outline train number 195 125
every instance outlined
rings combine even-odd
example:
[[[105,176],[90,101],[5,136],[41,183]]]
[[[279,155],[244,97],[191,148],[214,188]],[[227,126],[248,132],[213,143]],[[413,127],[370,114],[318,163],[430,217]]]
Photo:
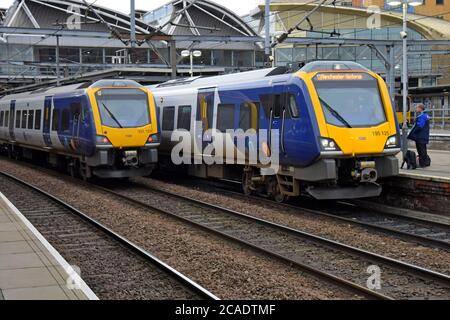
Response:
[[[376,131],[372,131],[372,135],[375,137],[389,136],[390,134],[390,132],[389,131],[377,130]]]

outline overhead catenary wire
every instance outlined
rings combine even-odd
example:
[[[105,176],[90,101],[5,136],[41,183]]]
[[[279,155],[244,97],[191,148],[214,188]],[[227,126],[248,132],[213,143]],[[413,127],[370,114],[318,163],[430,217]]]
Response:
[[[61,29],[57,29],[53,34],[47,35],[43,38],[28,46],[22,50],[17,52],[11,56],[6,59],[11,60],[15,57],[27,51],[43,41],[51,37],[56,35]],[[424,19],[431,18],[439,16],[444,16],[450,13],[450,11],[446,12],[441,12],[434,15],[426,16],[422,16],[417,18],[411,19],[407,22],[411,22],[418,21]],[[366,28],[356,29],[339,35],[342,36],[359,33],[367,30]],[[358,18],[352,17],[352,18],[338,22],[343,23],[351,21],[356,20],[366,19],[366,17],[362,17]],[[296,6],[293,8],[299,8],[304,6],[308,4],[312,4],[317,2],[320,0],[316,0],[308,2]],[[315,27],[324,28],[335,24],[334,20],[333,23],[325,25],[317,26]],[[397,25],[399,23],[393,23],[385,25],[385,27]],[[324,37],[319,39],[330,39],[336,37]],[[305,13],[300,11],[297,15],[299,16]],[[96,1],[88,5],[88,8],[92,6]],[[270,15],[273,16],[279,12],[275,12]],[[191,5],[192,5],[196,2],[192,0]],[[391,12],[390,10],[388,11],[382,11],[385,12]],[[296,15],[292,15],[291,18]],[[85,0],[83,1],[87,4]]]
[[[407,20],[408,23],[413,22],[429,18],[433,18],[438,17],[444,15],[450,14],[450,11],[446,11],[448,12],[443,12],[436,14],[428,16],[422,16],[412,19]],[[368,28],[354,28],[355,30],[343,33],[340,34],[340,36],[348,35],[349,34],[362,32],[368,30]],[[357,18],[353,17],[348,19],[338,22],[343,23],[365,19],[367,19],[367,17],[361,17]],[[317,26],[322,29],[326,27],[333,26],[334,22],[329,24],[323,25]],[[398,23],[395,22],[387,24],[384,27],[394,26],[400,24]],[[383,11],[381,12],[389,13],[393,12],[393,11],[389,10],[387,11]],[[327,38],[320,38],[323,39],[330,39],[334,37],[329,37]]]
[[[292,27],[278,37],[276,39],[274,43],[271,44],[272,48],[276,47],[279,44],[285,41],[289,36],[293,32],[298,29],[303,22],[310,16],[318,10],[324,3],[330,0],[321,0],[321,1],[317,6],[307,13],[305,15],[294,27]]]
[[[407,22],[412,22],[424,19],[437,17],[444,16],[450,14],[450,11],[446,12],[442,12],[432,15],[426,16],[422,16],[417,18],[411,19]],[[315,0],[317,1],[312,1],[300,4],[289,9],[294,10],[298,8],[304,7],[306,5],[312,5],[320,0]],[[367,19],[367,17],[363,16],[358,18],[353,17],[339,22],[339,24],[347,22],[356,21],[360,20]],[[367,28],[361,28],[361,30],[355,30],[348,32],[339,34],[339,36],[342,36],[354,33],[358,33],[367,30]],[[297,13],[289,16],[290,20],[294,17],[304,15],[305,13],[304,11],[300,11]],[[390,13],[395,12],[395,8],[388,10],[379,9],[381,13]],[[332,26],[336,24],[334,20],[331,24],[315,26],[317,28],[324,28],[328,26]],[[330,32],[331,36],[327,38],[325,37],[321,39],[326,39],[335,38],[336,34],[334,32]],[[245,22],[250,23],[259,20],[259,18],[248,20]],[[276,11],[271,14],[272,17],[283,11]],[[394,26],[399,23],[390,23],[392,24],[385,25],[385,27],[390,26]],[[314,32],[317,30],[299,30],[302,31],[307,31]],[[321,33],[329,33],[327,32],[318,32]]]

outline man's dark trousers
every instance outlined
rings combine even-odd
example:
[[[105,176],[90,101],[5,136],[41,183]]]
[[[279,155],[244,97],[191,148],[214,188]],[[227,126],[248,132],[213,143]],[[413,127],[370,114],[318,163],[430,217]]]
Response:
[[[423,143],[416,142],[416,148],[418,152],[419,158],[419,166],[422,167],[427,167],[430,165],[429,162],[429,158],[427,152],[427,144]]]

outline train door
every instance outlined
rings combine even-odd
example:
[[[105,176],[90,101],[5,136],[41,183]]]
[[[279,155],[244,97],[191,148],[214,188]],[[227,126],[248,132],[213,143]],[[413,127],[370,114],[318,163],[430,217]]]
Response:
[[[224,156],[226,161],[237,160],[241,163],[250,160],[257,161],[258,143],[256,134],[252,136],[252,129],[256,133],[258,129],[258,115],[259,103],[252,101],[258,99],[252,99],[242,91],[228,91],[219,97],[220,102],[217,107],[217,118],[216,129],[221,132],[222,136]],[[228,134],[226,130],[239,130],[232,135]]]
[[[206,88],[198,90],[197,101],[197,122],[201,122],[200,132],[195,131],[196,138],[194,143],[196,144],[196,149],[194,153],[194,157],[203,156],[203,151],[206,147],[212,140],[212,136],[206,133],[209,130],[213,128],[215,97],[216,88]],[[197,144],[201,141],[200,145]]]
[[[16,100],[12,100],[10,104],[9,119],[9,130],[10,140],[13,142],[15,142],[15,135],[14,130],[15,120],[14,122],[15,114],[15,110]]]
[[[293,146],[298,145],[296,139],[298,139],[303,127],[300,122],[300,110],[298,106],[298,88],[293,85],[289,85],[285,83],[279,83],[268,90],[270,93],[265,94],[260,96],[262,105],[268,120],[268,146],[272,154],[274,152],[279,154],[279,161],[287,160],[291,156],[294,150]],[[275,133],[279,138],[272,137]]]
[[[70,142],[70,146],[72,150],[76,152],[79,151],[79,145],[81,121],[82,111],[81,103],[77,101],[70,104],[70,113],[71,117],[70,124],[70,136],[71,134]]]
[[[305,126],[305,118],[301,119],[298,99],[299,95],[299,88],[294,85],[285,86],[285,90],[282,95],[281,102],[281,118],[280,141],[280,161],[294,162],[298,162],[298,158],[296,158],[296,154],[299,150],[297,149],[303,149],[303,153],[307,152],[305,146],[305,142],[312,141],[315,139],[309,136],[312,130]]]
[[[286,94],[285,91],[286,86],[283,84],[278,84],[272,87],[271,94],[267,95],[264,104],[269,107],[268,114],[269,117],[268,140],[270,152],[278,152],[280,156],[285,154],[286,148],[284,136],[285,132],[286,118],[287,115],[285,105]],[[278,135],[278,139],[277,139],[271,135],[276,134]]]
[[[52,143],[50,135],[51,123],[51,114],[52,98],[51,96],[47,96],[46,98],[45,96],[44,109],[43,129],[43,133],[44,143],[46,148],[50,148],[52,147]]]

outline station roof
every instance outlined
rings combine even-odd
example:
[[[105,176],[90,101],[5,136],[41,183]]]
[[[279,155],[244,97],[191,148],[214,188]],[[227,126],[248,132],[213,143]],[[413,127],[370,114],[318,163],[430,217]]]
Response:
[[[430,17],[414,14],[408,14],[408,27],[409,27],[423,35],[427,39],[439,40],[443,38],[446,39],[450,38],[450,22],[438,18]],[[337,6],[325,5],[318,9],[319,12],[324,12],[368,17],[372,15],[366,8],[358,8],[343,6]],[[316,4],[307,3],[296,1],[289,1],[280,3],[276,2],[271,4],[271,11],[309,11],[317,6]],[[401,25],[402,23],[402,13],[393,11],[381,11],[380,13],[382,20]],[[264,4],[259,5],[260,13],[264,12]]]
[[[163,30],[166,34],[173,35],[199,35],[222,36],[256,36],[254,30],[245,23],[238,15],[226,8],[216,3],[206,0],[198,0],[194,2],[187,0],[174,0],[159,8],[145,14],[143,20],[153,26],[157,26],[163,24],[171,19],[174,19]]]
[[[89,5],[83,1],[71,0],[16,0],[8,10],[3,25],[9,27],[35,28],[60,29],[62,25],[68,29],[73,29],[85,31],[109,32],[108,28],[105,23],[119,32],[126,33],[130,33],[130,19],[129,15],[96,5]],[[156,29],[139,19],[136,19],[136,34],[147,34],[152,33]]]
[[[450,85],[438,85],[434,86],[418,87],[417,87],[409,89],[411,94],[417,94],[415,95],[424,94],[443,94],[450,95]]]
[[[5,17],[6,13],[6,9],[2,8],[0,8],[0,25],[1,25]]]
[[[145,85],[165,82],[171,79],[171,69],[167,67],[154,68],[134,67],[128,67],[126,68],[114,68],[84,73],[78,76],[64,78],[60,79],[61,85],[77,84],[83,82],[92,82],[104,79],[130,79]],[[53,79],[42,79],[42,82],[29,84],[15,88],[0,90],[0,98],[5,95],[33,91],[41,88],[52,87],[56,86],[56,79],[52,78]],[[221,67],[203,67],[194,69],[195,75],[210,76],[222,74],[226,71]],[[177,68],[177,75],[183,78],[189,76],[190,70],[189,68]]]

